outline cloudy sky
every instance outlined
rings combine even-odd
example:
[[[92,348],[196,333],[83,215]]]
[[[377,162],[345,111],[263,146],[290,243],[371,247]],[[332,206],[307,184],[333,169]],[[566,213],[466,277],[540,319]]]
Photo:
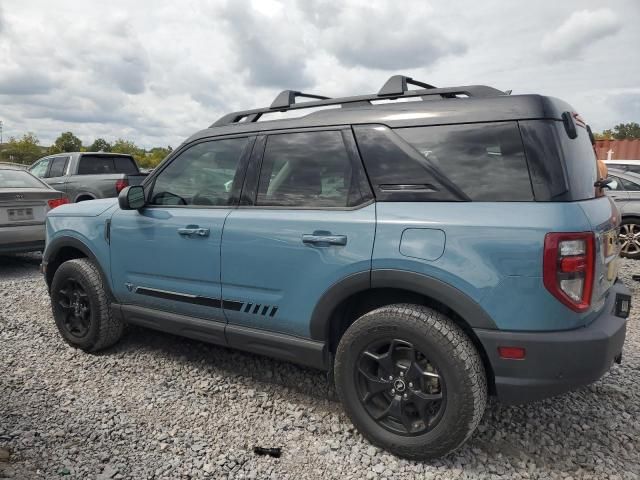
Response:
[[[99,136],[111,140],[122,136],[146,147],[177,144],[228,111],[267,106],[281,89],[296,89],[333,96],[375,93],[389,75],[402,73],[438,86],[485,84],[517,93],[541,93],[560,97],[571,103],[597,131],[621,122],[640,121],[640,0],[587,1],[563,0],[512,1],[440,0],[231,0],[227,1],[93,0],[0,0],[0,120],[4,121],[4,138],[32,131],[47,145],[62,131],[72,130],[87,144]]]

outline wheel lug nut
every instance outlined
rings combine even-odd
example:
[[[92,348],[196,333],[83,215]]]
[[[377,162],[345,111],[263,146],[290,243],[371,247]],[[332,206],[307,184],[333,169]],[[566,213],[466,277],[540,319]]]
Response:
[[[390,375],[388,378],[390,379],[388,380],[393,380],[393,376]]]
[[[391,394],[394,395],[395,393],[395,389],[391,389]]]
[[[404,376],[404,371],[401,371],[400,374],[401,377]]]
[[[413,383],[410,382],[409,385],[410,389],[411,388],[413,387]]]
[[[407,399],[408,397],[409,396],[405,393],[403,396],[404,399]]]

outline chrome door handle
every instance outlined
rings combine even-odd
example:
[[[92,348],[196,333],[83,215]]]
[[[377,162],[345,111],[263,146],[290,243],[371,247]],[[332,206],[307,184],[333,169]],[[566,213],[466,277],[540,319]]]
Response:
[[[196,236],[205,237],[209,236],[210,229],[206,228],[202,228],[197,226],[186,226],[188,227],[179,228],[178,233],[182,236],[186,236],[191,237]]]
[[[303,234],[302,239],[303,243],[308,244],[319,246],[339,245],[343,246],[347,244],[347,236],[345,235],[321,234],[316,233],[312,234]]]

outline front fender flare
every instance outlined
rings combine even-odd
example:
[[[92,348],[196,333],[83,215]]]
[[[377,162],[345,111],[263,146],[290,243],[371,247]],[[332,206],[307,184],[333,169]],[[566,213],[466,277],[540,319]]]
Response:
[[[91,249],[82,241],[74,237],[68,236],[61,236],[54,239],[46,245],[42,261],[43,269],[47,269],[49,264],[55,262],[58,255],[63,248],[70,247],[75,249],[81,252],[95,264],[102,278],[103,285],[110,298],[114,298],[111,291],[110,284],[100,263],[97,257]],[[45,279],[48,289],[50,286],[49,275],[45,273]]]

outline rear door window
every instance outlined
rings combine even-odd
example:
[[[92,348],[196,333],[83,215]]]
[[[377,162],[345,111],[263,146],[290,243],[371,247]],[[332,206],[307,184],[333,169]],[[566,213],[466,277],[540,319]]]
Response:
[[[358,181],[359,171],[354,169],[341,132],[337,131],[319,131],[313,132],[275,134],[268,137],[261,168],[256,205],[261,206],[287,206],[291,207],[330,208],[350,207],[359,204],[362,197]]]
[[[51,162],[51,166],[48,173],[47,177],[50,178],[56,177],[60,177],[65,175],[66,168],[68,161],[68,156],[62,157],[55,157]]]

